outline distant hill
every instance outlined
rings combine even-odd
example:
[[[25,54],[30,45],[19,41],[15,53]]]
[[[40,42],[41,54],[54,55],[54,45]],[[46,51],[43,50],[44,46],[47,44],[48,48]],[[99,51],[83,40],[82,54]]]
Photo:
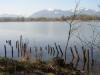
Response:
[[[8,14],[4,14],[0,15],[0,22],[17,22],[20,21],[18,22],[22,21],[20,22],[27,21],[62,21],[71,20],[74,13],[74,12],[70,10],[65,10],[67,11],[64,10],[57,9],[53,10],[42,10],[35,13],[34,13],[28,17],[16,15]],[[100,11],[96,11],[91,9],[82,9],[77,12],[77,17],[75,17],[75,20],[82,20],[86,21],[91,20],[100,20]]]
[[[87,15],[92,16],[96,16],[100,15],[100,12],[99,14],[100,11],[97,11],[90,9],[82,9],[78,12],[80,12],[80,15]]]
[[[30,16],[30,17],[37,18],[41,17],[52,18],[58,18],[63,16],[67,17],[68,16],[69,17],[73,15],[73,12],[71,10],[63,11],[65,10],[56,9],[54,10],[50,11],[52,10],[42,10],[35,13]],[[78,15],[83,15],[96,16],[100,16],[100,11],[96,11],[91,9],[80,9]]]
[[[1,13],[0,18],[13,18],[20,17],[18,15],[8,14],[2,14]]]
[[[53,10],[43,10],[36,12],[29,16],[31,18],[38,18],[42,17],[49,18],[59,18],[63,16],[68,17],[72,16],[73,14],[74,13],[70,10],[64,10],[57,9]],[[80,9],[78,15],[83,15],[96,16],[100,16],[100,11],[96,11],[91,9]],[[1,13],[0,18],[4,17],[2,18],[11,18],[22,17],[26,17],[24,16],[11,14],[2,14]]]
[[[70,16],[74,13],[70,11],[56,10],[58,9],[52,11],[48,10],[42,10],[31,15],[30,17],[39,18],[40,17],[53,18],[58,18],[64,16]]]

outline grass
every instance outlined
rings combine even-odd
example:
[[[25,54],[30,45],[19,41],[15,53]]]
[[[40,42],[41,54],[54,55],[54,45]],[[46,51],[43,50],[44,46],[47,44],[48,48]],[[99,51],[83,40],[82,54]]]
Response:
[[[81,75],[81,72],[73,67],[69,64],[65,64],[65,62],[62,66],[61,64],[63,61],[61,60],[64,60],[59,58],[59,60],[57,59],[54,60],[53,58],[51,62],[50,61],[48,62],[39,60],[30,62],[28,61],[23,61],[15,60],[7,58],[0,57],[0,73],[4,72],[3,73],[11,74],[15,75],[13,74],[20,73],[18,74],[24,73],[22,75],[26,74],[26,75],[30,74],[37,75],[68,75],[66,74],[71,75]]]

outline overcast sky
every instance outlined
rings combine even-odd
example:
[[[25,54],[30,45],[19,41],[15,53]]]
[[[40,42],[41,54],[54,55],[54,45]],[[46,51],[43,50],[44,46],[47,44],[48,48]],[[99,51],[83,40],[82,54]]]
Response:
[[[36,12],[40,10],[46,9],[51,10],[56,9],[69,10],[74,8],[75,4],[75,0],[0,0],[0,14],[14,14],[26,16],[32,15],[31,14]],[[79,8],[83,8],[92,9],[99,10],[98,6],[97,6],[100,1],[98,0],[80,0],[80,4]]]

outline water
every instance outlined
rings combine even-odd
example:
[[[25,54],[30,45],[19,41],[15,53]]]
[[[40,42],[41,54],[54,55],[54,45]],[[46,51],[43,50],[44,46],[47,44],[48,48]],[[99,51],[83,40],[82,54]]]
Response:
[[[56,43],[61,45],[62,50],[66,49],[65,48],[65,47],[67,40],[68,33],[69,27],[68,23],[64,22],[1,22],[0,25],[0,55],[3,56],[4,56],[4,45],[8,46],[7,47],[7,54],[8,52],[7,56],[11,57],[11,48],[7,43],[6,45],[6,40],[12,40],[13,46],[15,46],[16,39],[17,40],[19,40],[20,35],[22,35],[25,42],[29,42],[28,43],[32,48],[32,49],[36,46],[40,46],[44,47],[49,44],[53,46],[54,46],[54,42],[56,42]],[[87,43],[91,43],[93,41],[95,45],[100,46],[100,22],[96,22],[98,21],[94,22],[76,22],[74,23],[72,29],[73,27],[73,29],[70,41],[69,46],[73,46],[72,47],[75,45],[78,47],[78,51],[80,56],[82,56],[82,51],[80,47],[83,45],[88,48],[88,47],[92,46],[91,45]],[[94,57],[96,61],[96,63],[98,67],[97,69],[99,70],[100,64],[100,58],[99,60],[100,54],[100,49],[96,47],[94,51]],[[70,59],[69,63],[71,60],[71,53],[69,49],[67,52],[67,57],[69,61]],[[45,49],[43,53],[43,54],[46,59],[50,58],[50,56],[47,56],[47,53]],[[17,57],[17,51],[15,47],[14,48],[14,57]],[[82,41],[79,40],[80,37]],[[96,39],[94,42],[93,39]],[[35,55],[33,55],[34,58]],[[34,54],[34,52],[32,53]],[[81,61],[80,63],[82,63]]]

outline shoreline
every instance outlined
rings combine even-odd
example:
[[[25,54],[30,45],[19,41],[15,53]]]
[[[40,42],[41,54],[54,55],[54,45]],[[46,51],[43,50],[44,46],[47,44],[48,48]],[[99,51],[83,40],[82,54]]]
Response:
[[[66,21],[0,21],[0,23],[2,23],[5,22],[3,23],[9,22],[7,23],[12,22],[68,22],[72,20],[68,20]],[[75,20],[72,22],[94,22],[92,21],[96,22],[100,22],[100,20],[86,20],[88,21],[84,20]]]

